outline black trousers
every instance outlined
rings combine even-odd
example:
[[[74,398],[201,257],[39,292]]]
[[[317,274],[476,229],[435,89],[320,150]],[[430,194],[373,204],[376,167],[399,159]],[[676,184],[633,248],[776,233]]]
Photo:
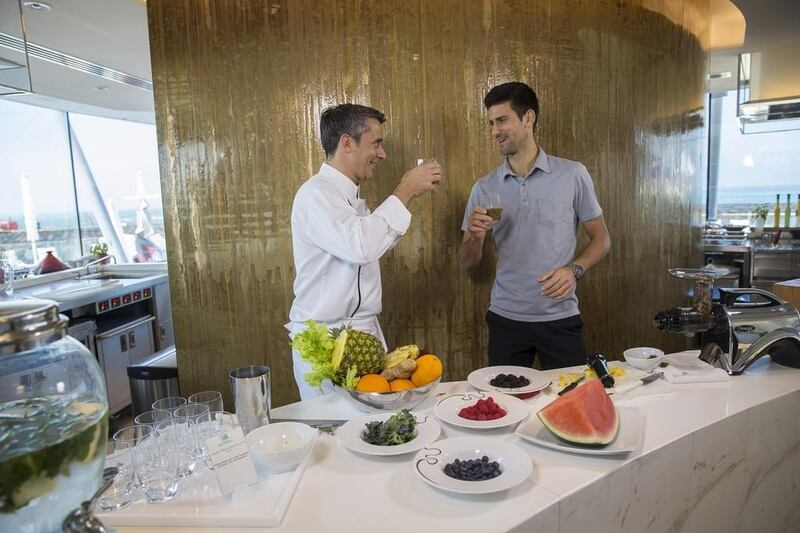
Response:
[[[486,317],[489,333],[489,366],[507,365],[533,367],[534,357],[538,354],[543,370],[586,364],[586,348],[581,317],[577,315],[558,320],[543,322],[524,322],[509,319],[488,311]]]

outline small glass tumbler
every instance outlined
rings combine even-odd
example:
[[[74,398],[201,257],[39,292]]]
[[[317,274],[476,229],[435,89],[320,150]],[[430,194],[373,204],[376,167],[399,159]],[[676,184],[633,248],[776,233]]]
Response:
[[[500,220],[501,218],[503,209],[499,194],[492,192],[482,192],[479,199],[481,206],[486,209],[488,215],[494,220]]]
[[[182,397],[167,397],[155,401],[152,405],[152,410],[158,410],[167,411],[173,414],[176,409],[183,406],[187,404],[187,400]]]
[[[204,463],[209,469],[213,469],[213,465],[210,459],[207,447],[205,444],[206,440],[220,433],[232,431],[234,428],[240,427],[236,415],[223,411],[214,411],[202,415],[197,419],[196,426],[196,431]]]
[[[197,461],[202,457],[202,451],[200,447],[196,427],[197,422],[200,416],[208,414],[210,411],[207,405],[203,404],[189,404],[176,409],[173,416],[173,422],[174,426],[176,451],[179,458],[179,473],[182,477],[191,475],[195,470]]]
[[[116,443],[124,443],[128,444],[130,451],[130,463],[134,478],[134,482],[137,486],[141,486],[141,474],[143,466],[152,459],[153,451],[158,449],[155,443],[156,437],[156,433],[154,427],[147,425],[136,425],[123,428],[116,432],[112,437],[112,441]]]
[[[178,459],[171,449],[159,454],[157,459],[146,464],[142,470],[142,490],[147,501],[151,503],[158,503],[167,501],[171,499],[177,494],[179,486],[179,468]]]
[[[217,411],[221,411],[224,409],[222,395],[219,391],[203,391],[191,395],[188,399],[188,404],[203,404],[208,405],[210,411],[214,412]]]
[[[112,511],[124,508],[134,500],[136,486],[132,458],[132,445],[128,442],[117,442],[113,441],[108,444],[111,452],[106,458],[106,466],[113,466],[119,469],[111,485],[97,498],[97,507],[104,511]]]
[[[154,426],[159,423],[172,418],[172,413],[167,410],[152,410],[141,413],[134,418],[134,423],[137,424],[150,425]]]

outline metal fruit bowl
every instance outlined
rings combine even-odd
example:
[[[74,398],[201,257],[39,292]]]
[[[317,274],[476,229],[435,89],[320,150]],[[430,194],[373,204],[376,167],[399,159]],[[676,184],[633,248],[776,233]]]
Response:
[[[367,412],[393,411],[403,409],[412,409],[432,395],[440,381],[441,377],[425,385],[398,392],[361,392],[354,390],[346,389],[334,384],[334,389],[357,409]]]

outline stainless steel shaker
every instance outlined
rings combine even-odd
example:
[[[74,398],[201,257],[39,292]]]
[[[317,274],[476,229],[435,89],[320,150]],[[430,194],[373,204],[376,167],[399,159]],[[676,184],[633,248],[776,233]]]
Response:
[[[245,435],[254,429],[270,422],[271,395],[270,376],[270,368],[266,366],[249,366],[235,369],[230,374],[231,386],[235,404],[235,410],[240,424]]]

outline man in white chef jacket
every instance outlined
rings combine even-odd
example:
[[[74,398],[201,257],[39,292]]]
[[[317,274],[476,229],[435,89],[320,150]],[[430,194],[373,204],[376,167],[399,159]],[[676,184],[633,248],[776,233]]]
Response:
[[[412,216],[407,207],[412,199],[435,189],[442,177],[440,164],[430,161],[411,169],[404,175],[391,195],[372,212],[358,193],[360,184],[371,177],[376,166],[387,157],[383,147],[383,132],[384,114],[372,108],[354,104],[343,104],[325,109],[320,119],[320,136],[326,159],[319,171],[300,187],[293,202],[291,218],[293,250],[296,275],[294,286],[295,298],[290,311],[290,322],[286,325],[291,337],[305,329],[304,322],[310,319],[333,327],[349,323],[356,329],[372,333],[386,344],[377,318],[382,308],[381,297],[382,293],[379,260],[408,230]],[[293,349],[294,376],[302,399],[307,399],[325,392],[309,386],[302,377],[311,370]]]

